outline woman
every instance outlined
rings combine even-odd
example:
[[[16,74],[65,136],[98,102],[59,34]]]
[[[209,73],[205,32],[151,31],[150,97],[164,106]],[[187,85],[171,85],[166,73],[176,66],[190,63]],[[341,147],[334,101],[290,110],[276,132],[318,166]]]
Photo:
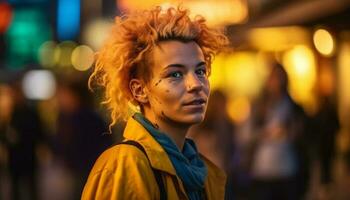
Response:
[[[193,125],[201,122],[204,118],[209,92],[208,74],[210,73],[210,65],[214,55],[227,43],[227,39],[220,31],[208,28],[201,16],[191,21],[188,10],[170,8],[165,11],[158,7],[154,9],[133,14],[117,19],[113,32],[98,56],[95,69],[90,79],[105,89],[105,103],[111,111],[112,126],[119,120],[128,119],[123,135],[126,142],[115,146],[104,152],[96,162],[90,174],[82,195],[82,199],[224,199],[225,174],[208,160],[198,154],[194,141],[185,138],[189,128]]]

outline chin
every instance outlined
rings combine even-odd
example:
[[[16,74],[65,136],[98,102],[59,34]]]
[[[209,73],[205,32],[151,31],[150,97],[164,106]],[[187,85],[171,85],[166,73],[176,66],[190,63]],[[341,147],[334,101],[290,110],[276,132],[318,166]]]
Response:
[[[183,118],[184,123],[191,125],[199,124],[200,123],[204,120],[204,116],[206,115],[202,114],[193,114],[188,116],[187,116]]]

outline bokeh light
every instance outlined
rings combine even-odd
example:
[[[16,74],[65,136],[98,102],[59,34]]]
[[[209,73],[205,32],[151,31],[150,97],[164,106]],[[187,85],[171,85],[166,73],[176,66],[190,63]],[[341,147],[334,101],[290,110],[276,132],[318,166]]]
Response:
[[[84,45],[80,45],[73,50],[71,58],[71,61],[74,68],[79,71],[85,71],[89,69],[92,65],[94,61],[94,53],[92,49],[88,46]]]
[[[315,109],[315,97],[312,91],[315,85],[316,79],[316,67],[315,58],[313,53],[311,49],[306,46],[302,45],[298,45],[293,48],[285,53],[283,56],[283,64],[288,74],[289,80],[289,90],[293,99],[300,103],[305,107],[307,112],[313,112]]]
[[[250,103],[248,99],[243,97],[238,97],[228,103],[228,113],[231,119],[236,123],[238,123],[238,124],[243,122],[249,117],[251,108],[250,105]]]
[[[56,63],[55,56],[55,50],[57,45],[55,41],[45,41],[47,42],[43,43],[39,49],[39,63],[44,67],[50,68],[54,67]]]
[[[0,121],[4,121],[5,119],[9,119],[11,116],[11,114],[14,102],[13,103],[13,98],[12,98],[10,86],[6,85],[4,85],[0,84],[0,111],[1,109],[0,116]]]
[[[54,55],[55,61],[59,67],[71,67],[72,65],[71,60],[71,56],[74,49],[77,46],[75,42],[69,41],[65,41],[61,43],[56,47]]]
[[[192,17],[199,15],[203,16],[206,18],[208,25],[213,26],[218,26],[230,24],[235,24],[242,23],[246,21],[248,17],[248,8],[246,0],[203,0],[199,1],[195,0],[189,0],[185,1],[181,0],[150,0],[146,1],[130,0],[118,0],[116,2],[119,8],[122,12],[135,11],[135,10],[148,9],[155,6],[160,5],[162,8],[175,7],[179,5],[189,9],[191,12]]]
[[[159,0],[149,0],[145,1],[131,0],[116,0],[117,5],[120,10],[125,11],[139,10],[147,8],[149,8],[156,5],[160,5],[164,3],[171,3],[169,4],[176,2],[173,0],[169,1]]]
[[[107,37],[108,33],[109,33],[113,23],[103,19],[98,19],[88,23],[84,29],[83,34],[83,42],[88,45],[92,47],[94,51],[95,50],[100,49],[104,41]]]
[[[225,64],[226,56],[221,54],[216,56],[211,66],[211,73],[209,77],[210,84],[211,90],[221,89],[223,90],[225,89],[226,77],[226,69]]]
[[[248,36],[250,43],[256,48],[260,50],[267,51],[284,51],[289,49],[296,45],[305,45],[309,44],[309,38],[310,36],[309,31],[301,27],[295,26],[288,27],[280,27],[258,28],[253,29],[249,32]]]
[[[5,34],[5,39],[8,45],[7,52],[7,64],[14,68],[19,68],[28,63],[38,62],[38,54],[40,46],[46,41],[50,39],[52,35],[50,26],[46,20],[45,16],[41,9],[27,8],[22,8],[20,9],[14,10],[14,14],[12,22],[10,26]]]
[[[246,21],[248,17],[248,9],[247,4],[245,0],[207,0],[197,1],[191,0],[193,1],[183,1],[185,6],[191,10],[192,17],[195,17],[197,15],[201,15],[205,17],[207,21],[209,26],[216,26],[232,24],[238,24],[242,23]]]
[[[239,52],[234,54],[233,54],[227,58],[225,65],[226,65],[226,85],[225,87],[229,90],[231,95],[236,96],[245,96],[252,97],[256,96],[259,92],[262,85],[265,79],[264,75],[268,73],[262,73],[266,70],[263,64],[258,62],[256,54],[251,52]]]
[[[78,0],[58,0],[57,5],[57,25],[58,39],[62,41],[65,40],[73,40],[78,35],[80,26],[80,1]]]
[[[320,65],[318,69],[318,84],[319,88],[318,89],[321,94],[325,96],[330,96],[334,93],[335,83],[335,79],[333,69],[334,66],[330,63],[323,60],[324,64]]]
[[[11,21],[12,15],[12,11],[11,7],[8,3],[4,2],[0,2],[0,33],[4,33],[7,29]]]
[[[22,87],[23,91],[25,95],[28,99],[37,100],[45,100],[49,99],[54,95],[56,87],[56,84],[54,76],[50,71],[46,70],[31,70],[26,73],[23,78]]]
[[[332,36],[327,30],[323,29],[319,29],[317,30],[316,30],[313,36],[313,41],[316,48],[318,52],[326,56],[330,56],[333,54],[334,50],[335,43],[333,38]]]
[[[341,119],[343,124],[348,124],[348,125],[350,129],[350,122],[349,124],[350,114],[350,80],[348,76],[349,76],[350,72],[350,42],[343,42],[340,46],[338,61],[339,67],[337,76],[338,78],[338,85],[339,83],[338,91],[339,107],[343,109],[340,109],[340,113]]]

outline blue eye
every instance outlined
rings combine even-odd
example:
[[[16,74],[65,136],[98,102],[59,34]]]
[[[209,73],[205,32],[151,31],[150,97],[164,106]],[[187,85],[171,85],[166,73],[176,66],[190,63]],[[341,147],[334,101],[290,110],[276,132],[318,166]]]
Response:
[[[207,73],[206,69],[197,69],[196,72],[197,75],[202,76],[206,76],[207,74]]]
[[[169,76],[174,78],[178,78],[182,77],[182,73],[180,72],[173,72],[169,74]]]

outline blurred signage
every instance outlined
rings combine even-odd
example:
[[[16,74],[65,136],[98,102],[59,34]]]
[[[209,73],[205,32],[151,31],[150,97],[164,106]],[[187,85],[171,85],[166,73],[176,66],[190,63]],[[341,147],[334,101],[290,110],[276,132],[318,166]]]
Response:
[[[80,0],[58,0],[57,13],[57,29],[58,39],[62,41],[65,40],[75,40],[75,39],[79,33],[80,23]]]
[[[19,9],[15,9],[13,12],[13,17],[10,25],[5,34],[5,40],[7,44],[8,48],[6,50],[6,61],[9,66],[14,68],[18,68],[23,67],[24,64],[29,63],[37,63],[38,59],[38,52],[40,47],[43,43],[51,38],[52,33],[49,25],[44,14],[40,9],[30,8],[23,8]]]

